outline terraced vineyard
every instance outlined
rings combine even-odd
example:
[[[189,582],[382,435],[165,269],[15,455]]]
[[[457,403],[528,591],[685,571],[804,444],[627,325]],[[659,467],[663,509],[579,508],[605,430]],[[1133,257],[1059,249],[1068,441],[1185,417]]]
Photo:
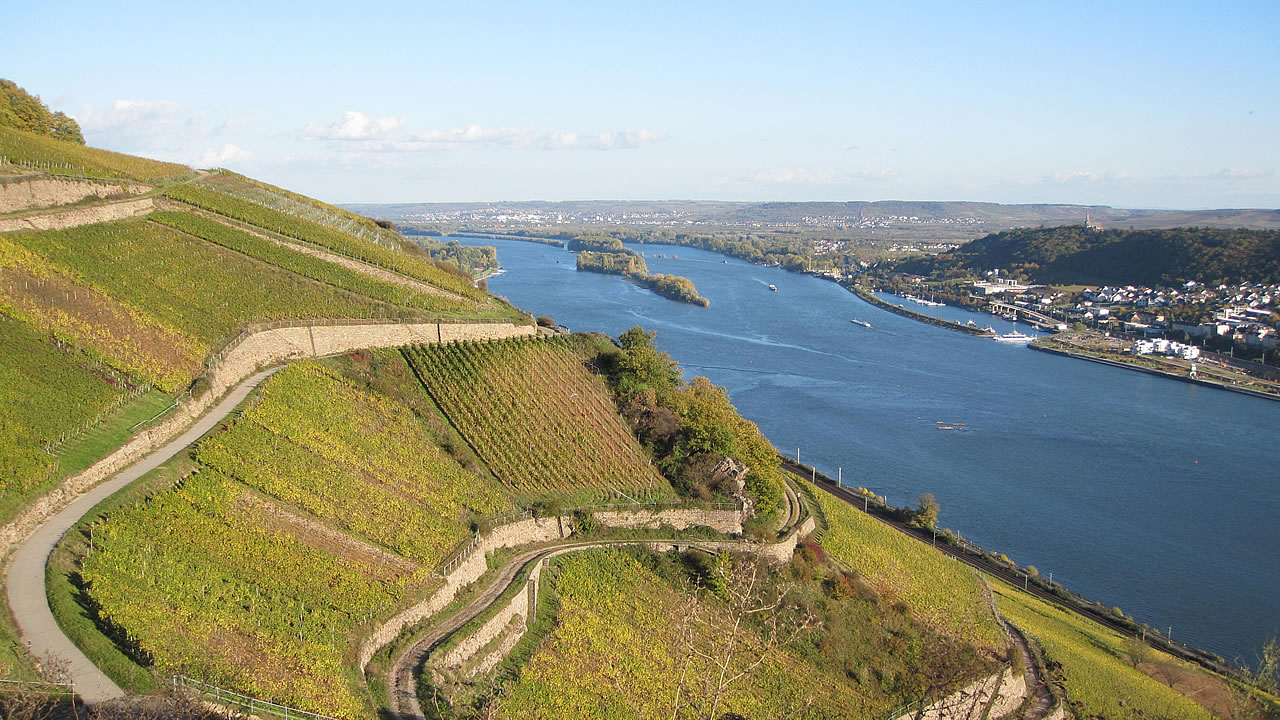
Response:
[[[830,525],[820,540],[821,547],[833,558],[856,571],[871,584],[882,597],[905,603],[920,621],[938,631],[954,636],[980,648],[997,649],[1003,645],[1003,636],[990,611],[977,575],[971,570],[824,492],[814,492]]]
[[[139,656],[163,673],[179,673],[342,718],[364,716],[364,704],[347,686],[342,665],[362,623],[389,615],[406,594],[421,589],[444,554],[470,537],[468,514],[488,515],[511,507],[499,488],[462,469],[431,442],[410,410],[383,397],[361,390],[312,362],[296,364],[272,377],[258,400],[228,429],[202,442],[195,456],[202,469],[179,485],[110,518],[95,529],[93,548],[82,564],[90,595]]]
[[[1212,715],[1207,709],[1133,666],[1125,639],[1115,632],[1000,583],[992,583],[1000,613],[1040,643],[1050,661],[1060,664],[1069,702],[1077,717],[1103,717],[1116,720],[1159,717],[1209,720]],[[1183,663],[1147,647],[1145,652],[1162,663]]]
[[[59,140],[47,135],[32,133],[7,127],[0,127],[0,158],[5,158],[15,168],[22,168],[57,175],[69,175],[108,179],[133,179],[153,183],[175,180],[192,175],[191,169],[183,165],[163,162],[98,149]],[[9,169],[0,164],[0,172]]]
[[[76,278],[77,273],[66,271],[7,239],[0,237],[0,308],[42,330],[80,347],[124,372],[152,383],[170,392],[186,384],[196,373],[207,350],[190,336],[95,287]]]
[[[142,219],[131,219],[64,230],[35,233],[18,233],[7,236],[75,277],[166,326],[178,328],[201,343],[205,351],[233,335],[236,328],[250,321],[319,317],[423,317],[419,311],[398,307],[327,285],[212,244],[184,232]]]
[[[646,456],[618,415],[606,385],[585,367],[584,358],[567,340],[558,338],[543,340],[507,340],[491,343],[458,343],[409,347],[403,352],[424,385],[443,412],[499,479],[522,497],[534,497],[548,491],[584,490],[671,493],[670,485],[650,465]]]
[[[332,251],[403,275],[449,291],[476,304],[487,304],[487,296],[464,279],[442,269],[426,258],[412,256],[368,241],[363,241],[338,230],[266,207],[257,203],[194,184],[186,183],[170,187],[165,194],[173,199],[295,239],[305,241]]]
[[[463,303],[422,292],[406,286],[381,280],[345,267],[305,254],[241,230],[193,213],[164,211],[151,214],[152,220],[254,258],[336,287],[394,305],[422,310],[461,309]]]
[[[102,416],[127,398],[127,389],[119,378],[94,366],[91,360],[74,350],[61,346],[52,338],[0,312],[0,518],[8,520],[23,500],[41,489],[57,461],[45,448],[57,443],[62,435],[79,430],[87,423]]]
[[[498,702],[506,717],[551,720],[562,718],[703,717],[708,699],[698,678],[714,677],[719,672],[706,662],[689,657],[688,647],[682,638],[679,619],[687,616],[687,600],[666,582],[621,551],[603,550],[576,553],[561,559],[555,585],[561,604],[557,624],[545,643]],[[886,697],[872,698],[860,694],[846,679],[825,675],[784,650],[768,650],[764,661],[754,672],[729,688],[719,712],[754,718],[880,718],[893,707]],[[731,674],[742,670],[747,657],[762,647],[759,638],[748,631],[737,636],[746,652],[728,667]],[[677,686],[683,677],[688,684],[681,711],[674,712]],[[701,601],[709,614],[725,612],[715,601]],[[714,646],[710,639],[692,638],[703,650]],[[701,707],[688,708],[690,700]]]
[[[319,202],[311,198],[225,170],[218,170],[196,180],[195,184],[209,188],[355,236],[392,249],[404,249],[408,242],[396,232],[379,226],[371,219],[338,207]]]
[[[84,559],[82,573],[102,617],[121,629],[135,657],[143,658],[162,674],[183,674],[327,714],[358,718],[364,708],[343,681],[342,662],[349,634],[367,615],[376,614],[395,604],[409,586],[421,580],[421,571],[384,563],[375,553],[353,551],[339,556],[326,546],[317,547],[305,528],[274,522],[270,506],[263,507],[248,488],[215,471],[206,471],[128,511],[116,514],[94,531],[94,550]]]
[[[425,566],[434,567],[448,551],[469,537],[467,514],[488,515],[510,508],[510,503],[498,488],[461,468],[432,443],[409,410],[385,398],[359,390],[314,363],[299,363],[276,375],[264,389],[261,402],[246,411],[231,430],[201,443],[197,456],[199,461],[357,536],[380,545]]]

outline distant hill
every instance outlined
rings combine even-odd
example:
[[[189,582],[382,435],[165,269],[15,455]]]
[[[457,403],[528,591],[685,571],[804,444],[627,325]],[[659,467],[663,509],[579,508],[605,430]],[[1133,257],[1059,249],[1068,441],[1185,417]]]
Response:
[[[1192,280],[1215,284],[1247,281],[1266,283],[1280,282],[1280,231],[1209,228],[1183,228],[1140,230],[1091,230],[1081,225],[1046,228],[1023,228],[992,234],[937,256],[905,260],[896,267],[902,271],[923,274],[964,270],[979,273],[998,268],[1020,273],[1037,282],[1072,284],[1117,284],[1166,285]]]

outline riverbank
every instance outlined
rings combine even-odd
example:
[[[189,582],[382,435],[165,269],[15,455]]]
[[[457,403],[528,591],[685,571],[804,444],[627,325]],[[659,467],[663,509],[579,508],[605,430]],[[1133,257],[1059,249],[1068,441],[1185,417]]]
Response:
[[[1102,357],[1071,350],[1048,346],[1039,340],[1028,345],[1031,349],[1047,353],[1094,362],[1106,365],[1163,377],[1188,383],[1228,391],[1280,402],[1280,387],[1274,394],[1241,386],[1212,380],[1141,365],[1128,361],[1122,356],[1114,358]]]
[[[1120,614],[1101,603],[1081,595],[1032,571],[1023,568],[997,552],[986,550],[948,529],[932,529],[914,525],[910,520],[911,508],[892,506],[870,491],[845,485],[810,466],[795,461],[779,453],[783,470],[808,483],[827,492],[904,534],[930,546],[949,556],[1041,599],[1059,606],[1129,637],[1140,637],[1147,644],[1218,674],[1233,676],[1237,670],[1218,655],[1197,647],[1167,638],[1159,629]]]
[[[554,238],[514,235],[462,230],[458,230],[449,234],[448,236],[477,239],[492,239],[528,242],[559,247],[565,247],[564,241]]]
[[[913,311],[901,306],[891,304],[877,297],[871,292],[856,283],[844,286],[863,300],[880,308],[913,320],[974,336],[988,338],[995,337],[995,333],[985,329],[974,327],[934,317]]]

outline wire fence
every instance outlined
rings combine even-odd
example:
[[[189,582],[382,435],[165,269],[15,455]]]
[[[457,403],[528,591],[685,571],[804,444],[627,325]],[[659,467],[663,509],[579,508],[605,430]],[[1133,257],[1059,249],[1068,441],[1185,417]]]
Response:
[[[334,717],[299,709],[227,690],[204,682],[178,675],[173,675],[172,684],[175,691],[182,687],[191,690],[217,705],[246,714],[250,716],[305,720],[339,720]]]
[[[75,692],[73,683],[65,682],[33,681],[4,680],[0,680],[0,694],[8,694],[22,692],[53,696],[73,696]]]

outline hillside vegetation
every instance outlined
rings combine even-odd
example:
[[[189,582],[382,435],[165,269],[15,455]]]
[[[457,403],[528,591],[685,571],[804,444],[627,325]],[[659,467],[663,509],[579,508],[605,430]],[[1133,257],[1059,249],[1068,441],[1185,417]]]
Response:
[[[61,176],[80,176],[110,180],[126,179],[149,183],[160,183],[189,177],[192,173],[191,169],[183,165],[152,160],[88,147],[41,134],[0,126],[0,157],[8,161],[9,166],[0,163],[0,172],[35,171]]]
[[[1022,228],[991,234],[938,256],[906,260],[898,264],[898,270],[924,275],[969,272],[979,274],[998,267],[1037,282],[1060,284],[1127,285],[1167,286],[1193,280],[1213,285],[1246,281],[1270,284],[1280,282],[1280,231],[1207,228],[1183,228],[1144,230],[1092,230],[1077,225],[1048,228]]]
[[[38,96],[33,96],[10,80],[0,79],[0,126],[7,127],[50,136],[57,140],[83,145],[85,141],[78,123],[61,111],[52,112]]]
[[[865,514],[824,492],[815,492],[830,526],[820,539],[821,546],[833,558],[854,570],[876,589],[877,593],[891,602],[900,602],[909,607],[914,617],[936,630],[978,647],[994,651],[1004,645],[1004,639],[984,595],[980,580],[974,571]]]

